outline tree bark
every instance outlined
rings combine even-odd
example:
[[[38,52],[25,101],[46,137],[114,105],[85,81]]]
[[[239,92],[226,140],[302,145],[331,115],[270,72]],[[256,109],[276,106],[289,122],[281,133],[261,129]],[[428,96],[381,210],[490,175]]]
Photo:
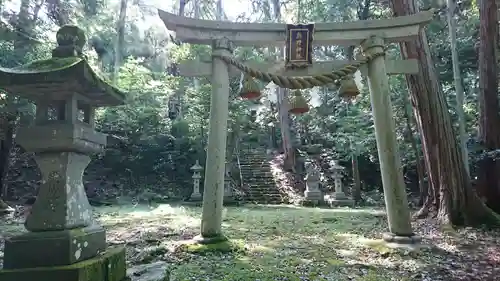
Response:
[[[116,84],[118,77],[119,70],[122,63],[123,55],[123,49],[125,38],[124,40],[125,32],[125,24],[127,9],[128,0],[121,0],[120,4],[119,17],[117,23],[117,37],[115,43],[114,54],[115,52],[113,69],[112,76],[112,81]]]
[[[428,190],[424,180],[425,173],[420,156],[420,152],[417,145],[417,142],[414,135],[412,125],[413,118],[411,111],[411,106],[409,102],[409,98],[405,97],[403,113],[406,120],[406,137],[408,142],[409,140],[411,147],[415,154],[416,167],[418,180],[418,184],[420,193],[420,197],[418,203],[421,207],[424,203],[425,199],[428,195]]]
[[[500,122],[498,99],[498,84],[497,53],[496,48],[498,40],[498,21],[497,16],[498,8],[495,0],[487,1],[483,0],[478,2],[480,15],[479,42],[478,54],[479,58],[479,109],[479,133],[482,144],[487,152],[500,148],[500,129],[498,126]],[[480,195],[485,199],[485,203],[496,212],[500,213],[500,180],[499,175],[500,167],[500,163],[491,159],[485,158],[481,163],[479,172],[477,189]]]
[[[456,33],[456,22],[454,17],[457,6],[455,2],[457,0],[448,0],[448,11],[447,15],[449,28],[449,33],[452,57],[453,71],[457,105],[456,106],[456,110],[458,117],[459,129],[460,141],[460,145],[465,167],[468,175],[470,176],[469,167],[468,155],[467,142],[466,123],[463,105],[464,103],[464,89],[462,83],[460,68],[460,63],[458,53]]]
[[[276,88],[277,101],[278,117],[279,121],[282,141],[282,147],[285,155],[284,162],[284,169],[294,171],[295,169],[295,150],[292,144],[290,116],[288,112],[288,103],[285,101],[289,93],[289,89]],[[278,22],[281,21],[281,5],[280,0],[272,0],[272,6],[273,10],[274,20]],[[277,52],[280,58],[284,57],[284,48],[277,48]]]
[[[353,177],[354,183],[352,192],[352,196],[355,203],[359,203],[362,201],[361,194],[361,182],[359,170],[358,160],[358,156],[354,153],[352,153],[351,158],[352,167],[353,171]]]
[[[437,213],[438,219],[441,223],[457,225],[471,225],[485,223],[499,224],[500,220],[497,215],[483,204],[473,190],[460,152],[460,148],[455,138],[450,117],[444,94],[441,89],[431,57],[425,32],[423,29],[417,39],[400,44],[402,56],[406,59],[413,58],[419,61],[419,73],[414,75],[405,75],[410,92],[411,99],[419,129],[423,140],[424,154],[427,170],[430,171],[430,182],[438,203]],[[415,14],[418,10],[413,0],[390,0],[395,17]],[[424,204],[425,208],[433,207],[428,198]]]

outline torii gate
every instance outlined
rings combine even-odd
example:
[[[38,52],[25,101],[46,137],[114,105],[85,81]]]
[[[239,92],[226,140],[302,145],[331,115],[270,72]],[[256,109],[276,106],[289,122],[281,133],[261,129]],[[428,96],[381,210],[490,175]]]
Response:
[[[200,242],[208,243],[224,239],[221,229],[228,113],[229,91],[229,79],[231,75],[239,75],[241,71],[229,65],[223,57],[230,57],[235,45],[240,46],[271,47],[283,45],[286,40],[286,25],[277,23],[238,23],[192,19],[159,10],[159,15],[169,30],[175,32],[176,38],[186,43],[212,45],[212,62],[184,62],[179,68],[181,76],[211,76],[212,90],[208,144],[206,164],[201,229]],[[368,62],[363,72],[367,74],[368,78],[382,180],[390,232],[383,237],[388,242],[411,243],[419,241],[412,231],[400,158],[397,143],[387,74],[418,74],[417,60],[385,60],[383,56],[377,56]],[[314,28],[314,45],[361,46],[367,56],[383,53],[386,43],[412,40],[417,36],[422,27],[432,20],[434,11],[426,11],[413,15],[381,20],[369,20],[345,23],[317,23]],[[334,69],[348,63],[347,61],[316,62],[309,68],[283,71],[280,75],[289,76],[303,76],[310,77],[320,73],[330,72]],[[258,64],[249,62],[246,66],[264,71],[275,68],[275,64]]]

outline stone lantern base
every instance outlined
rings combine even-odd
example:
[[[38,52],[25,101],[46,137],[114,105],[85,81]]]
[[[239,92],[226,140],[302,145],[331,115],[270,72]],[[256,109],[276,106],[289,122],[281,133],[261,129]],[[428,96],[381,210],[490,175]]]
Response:
[[[88,227],[57,231],[28,232],[21,235],[6,239],[5,243],[3,268],[8,269],[31,268],[51,266],[62,266],[72,264],[94,257],[105,250],[106,246],[106,236],[105,231],[101,226],[96,225]]]
[[[117,247],[115,248],[109,248],[101,254],[93,258],[80,262],[68,265],[60,266],[43,267],[16,269],[8,269],[0,270],[0,280],[5,281],[38,280],[36,281],[53,281],[57,280],[72,281],[125,281],[129,280],[126,276],[125,247]],[[32,257],[38,254],[32,251]],[[53,253],[55,251],[46,250]]]
[[[189,200],[189,201],[194,202],[201,202],[203,198],[201,193],[197,192],[198,193],[193,192],[190,197]]]
[[[332,195],[329,195],[325,196],[325,202],[331,207],[354,207],[354,200],[350,199],[342,192],[337,192]]]
[[[320,190],[308,190],[304,191],[304,201],[305,205],[318,205],[322,203],[323,202],[323,198],[322,193]]]

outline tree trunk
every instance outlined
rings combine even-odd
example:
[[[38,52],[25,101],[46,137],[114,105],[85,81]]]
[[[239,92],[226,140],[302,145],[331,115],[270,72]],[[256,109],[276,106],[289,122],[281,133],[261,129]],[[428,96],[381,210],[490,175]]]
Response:
[[[448,11],[447,15],[448,19],[450,41],[452,57],[453,71],[454,80],[456,95],[456,110],[458,117],[459,129],[460,141],[460,145],[465,167],[468,175],[470,176],[469,167],[468,154],[467,143],[468,137],[466,131],[466,123],[463,105],[464,103],[464,87],[463,89],[459,62],[460,64],[458,53],[456,34],[456,30],[455,11],[457,7],[455,1],[457,0],[448,0]]]
[[[498,76],[496,53],[496,48],[498,40],[497,5],[495,1],[487,1],[483,0],[478,2],[480,15],[479,40],[479,46],[478,50],[479,62],[479,133],[482,144],[487,152],[500,148],[500,129],[498,126],[500,122],[498,99]],[[477,189],[480,195],[485,199],[485,203],[496,212],[500,213],[500,181],[499,174],[500,163],[491,159],[484,159],[481,164],[478,176],[478,184]]]
[[[290,116],[288,112],[288,105],[287,98],[289,94],[289,89],[276,88],[277,101],[278,117],[279,121],[282,141],[282,147],[285,155],[284,162],[284,169],[294,171],[295,169],[295,151],[293,147],[292,142],[290,120]],[[281,21],[281,0],[272,0],[272,6],[273,10],[274,20]],[[284,56],[284,48],[278,48],[277,50],[279,55],[278,59],[283,58]]]
[[[361,181],[359,168],[358,161],[358,149],[353,147],[352,139],[350,141],[351,155],[351,159],[353,178],[353,185],[352,196],[355,203],[359,203],[362,201],[361,194]],[[360,1],[357,11],[357,15],[359,20],[367,20],[369,17],[370,8],[372,0],[365,0],[361,3]],[[349,46],[346,51],[346,57],[349,61],[354,59],[354,46]],[[348,12],[344,17],[344,21],[350,20]]]
[[[358,156],[354,153],[352,153],[351,156],[351,160],[353,172],[353,177],[354,183],[352,192],[352,196],[355,203],[360,203],[362,199],[361,196],[361,182],[359,170],[358,160]]]
[[[121,0],[120,5],[119,17],[117,23],[117,37],[115,43],[114,54],[115,52],[113,69],[112,76],[112,81],[116,84],[118,77],[119,70],[122,63],[125,31],[125,24],[127,8],[128,0]]]
[[[482,203],[477,195],[473,190],[460,152],[460,148],[455,138],[449,113],[444,94],[441,90],[434,66],[431,60],[430,52],[425,32],[423,29],[415,40],[400,43],[402,56],[406,59],[415,57],[419,62],[419,73],[415,75],[405,75],[410,92],[411,99],[419,129],[423,140],[425,162],[430,175],[431,188],[433,188],[433,194],[438,195],[438,220],[442,223],[450,223],[454,225],[469,225],[485,223],[500,224],[500,218]],[[390,0],[395,16],[403,16],[417,13],[417,9],[413,0]],[[431,206],[427,199],[424,205],[427,209]]]
[[[424,178],[425,173],[420,156],[420,150],[418,149],[417,142],[414,135],[412,127],[412,121],[411,106],[409,102],[409,99],[405,99],[405,101],[403,113],[406,120],[406,139],[411,143],[411,147],[415,154],[416,167],[418,180],[418,184],[420,193],[419,196],[420,196],[419,201],[419,207],[423,205],[426,197],[428,196],[428,192],[427,187],[425,183]]]

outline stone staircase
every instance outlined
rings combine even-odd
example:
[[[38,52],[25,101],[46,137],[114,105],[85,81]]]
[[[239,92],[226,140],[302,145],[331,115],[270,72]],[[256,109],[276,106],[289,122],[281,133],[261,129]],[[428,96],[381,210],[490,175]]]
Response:
[[[279,204],[283,202],[282,197],[276,185],[269,161],[270,160],[264,149],[247,149],[249,150],[242,151],[240,161],[243,184],[249,195],[247,200],[260,204]]]

